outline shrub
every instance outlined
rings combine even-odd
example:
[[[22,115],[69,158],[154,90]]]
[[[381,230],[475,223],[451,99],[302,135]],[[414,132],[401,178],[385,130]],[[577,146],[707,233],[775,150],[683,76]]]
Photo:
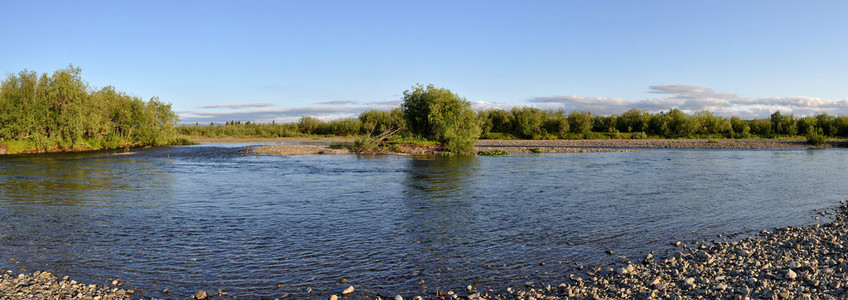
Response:
[[[817,130],[815,131],[811,131],[807,136],[807,143],[814,146],[821,146],[826,144],[827,140],[826,136],[825,136],[819,132],[822,130]]]
[[[507,151],[499,149],[496,150],[486,151],[481,151],[477,153],[477,155],[488,156],[492,156],[507,155],[511,154]]]
[[[535,147],[533,148],[529,148],[529,151],[533,153],[542,153],[541,148]]]
[[[362,127],[362,122],[357,118],[344,118],[342,119],[334,120],[329,123],[331,133],[342,136],[355,135],[359,134]]]
[[[446,150],[456,154],[473,153],[474,143],[480,135],[481,131],[476,113],[471,108],[471,103],[447,89],[437,88],[432,85],[427,86],[417,85],[410,90],[404,91],[404,101],[401,106],[409,131],[424,138],[438,140]]]
[[[635,132],[630,135],[630,139],[647,139],[647,134],[644,132]]]

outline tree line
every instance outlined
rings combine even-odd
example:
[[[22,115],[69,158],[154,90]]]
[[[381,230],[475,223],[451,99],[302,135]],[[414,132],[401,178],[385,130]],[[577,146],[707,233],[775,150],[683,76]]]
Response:
[[[146,101],[109,86],[95,90],[82,80],[80,68],[70,66],[56,71],[51,75],[44,73],[39,76],[36,72],[26,70],[7,76],[0,86],[0,141],[18,150],[11,152],[96,149],[173,144],[178,142],[176,127],[178,116],[171,109],[171,105],[161,102],[156,96]]]
[[[676,108],[656,113],[634,109],[621,114],[603,115],[583,111],[545,110],[533,107],[515,107],[511,109],[490,109],[471,113],[462,124],[478,124],[481,138],[498,139],[554,139],[609,138],[748,138],[752,137],[769,138],[784,136],[802,136],[817,134],[828,137],[848,137],[848,116],[833,116],[826,114],[800,117],[775,112],[765,119],[742,120],[738,117],[725,117],[706,111],[687,114]],[[350,136],[369,134],[379,134],[390,129],[399,129],[399,134],[409,136],[417,135],[437,139],[438,127],[426,122],[440,119],[429,117],[430,112],[406,106],[413,113],[427,117],[407,119],[403,106],[390,111],[368,110],[355,117],[324,121],[310,116],[303,116],[296,122],[272,124],[231,121],[224,124],[194,125],[182,125],[177,128],[181,134],[205,137],[247,136],[264,137],[289,137],[313,135],[327,135]],[[438,97],[459,98],[443,95],[451,92],[431,87],[435,94],[443,93]],[[420,92],[426,92],[427,87],[420,87]],[[415,92],[407,91],[415,99]],[[473,132],[473,128],[465,129]]]
[[[825,114],[813,116],[798,117],[782,114],[778,111],[771,114],[768,119],[743,120],[735,116],[729,118],[720,116],[708,111],[703,111],[687,114],[676,108],[656,113],[634,109],[621,114],[601,115],[583,111],[566,113],[562,110],[543,110],[531,107],[518,107],[508,110],[496,109],[481,111],[479,115],[485,137],[488,135],[494,137],[501,135],[523,138],[537,139],[558,138],[643,138],[647,137],[670,138],[712,137],[735,138],[793,136],[805,136],[811,134],[819,134],[829,137],[848,137],[848,116],[832,116]]]

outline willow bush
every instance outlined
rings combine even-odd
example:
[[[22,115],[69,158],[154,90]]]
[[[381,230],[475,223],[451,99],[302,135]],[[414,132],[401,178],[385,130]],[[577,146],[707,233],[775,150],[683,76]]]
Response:
[[[39,76],[36,72],[26,70],[7,76],[0,85],[0,140],[30,145],[29,149],[22,149],[22,151],[62,149],[94,149],[136,146],[164,145],[177,143],[175,125],[178,121],[178,116],[171,110],[171,106],[154,97],[147,101],[116,90],[111,86],[95,90],[82,80],[80,68],[71,66],[56,71],[51,75],[44,73]]]

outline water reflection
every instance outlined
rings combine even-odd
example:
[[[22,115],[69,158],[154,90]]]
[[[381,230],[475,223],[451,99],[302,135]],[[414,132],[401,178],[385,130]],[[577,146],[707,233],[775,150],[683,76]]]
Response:
[[[480,209],[475,201],[480,160],[474,157],[431,157],[418,157],[408,160],[409,167],[404,181],[403,198],[405,218],[414,221],[404,224],[405,232],[414,240],[418,256],[414,261],[417,270],[425,272],[418,277],[424,281],[422,293],[440,286],[447,286],[467,282],[468,278],[455,272],[455,268],[473,269],[480,266],[470,262],[471,258],[466,251],[480,236],[474,234],[479,231],[476,219]]]
[[[137,250],[142,239],[133,236],[138,228],[136,218],[146,215],[145,207],[157,207],[157,199],[170,198],[173,190],[173,175],[160,169],[161,162],[142,160],[123,155],[117,156],[103,152],[86,153],[8,156],[0,159],[0,230],[0,243],[3,247],[1,267],[20,269],[21,265],[13,265],[8,258],[14,258],[28,262],[25,269],[34,268],[63,273],[70,265],[78,279],[97,279],[108,275],[103,272],[117,265],[131,264],[138,256]],[[150,194],[150,188],[156,190],[155,194]],[[130,206],[134,209],[124,209]]]
[[[66,268],[73,279],[104,283],[115,277],[138,285],[146,297],[170,297],[160,293],[166,287],[175,295],[189,295],[199,289],[228,291],[232,296],[272,298],[288,294],[293,298],[317,298],[341,291],[340,278],[356,286],[358,296],[379,294],[430,295],[437,289],[460,289],[468,285],[497,289],[530,281],[556,283],[574,261],[613,260],[603,252],[604,248],[633,258],[673,241],[712,238],[718,233],[813,223],[811,210],[832,207],[848,193],[848,171],[833,167],[848,164],[848,151],[665,151],[532,155],[493,157],[310,156],[241,156],[234,147],[202,146],[146,149],[135,155],[113,156],[106,153],[0,157],[0,266],[50,270]],[[10,266],[9,258],[28,262]]]

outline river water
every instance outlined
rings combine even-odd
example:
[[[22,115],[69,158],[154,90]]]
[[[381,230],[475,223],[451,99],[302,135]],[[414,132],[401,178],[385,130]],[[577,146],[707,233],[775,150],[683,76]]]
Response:
[[[814,224],[816,212],[833,208],[848,194],[848,149],[809,150],[644,150],[635,152],[538,154],[464,158],[338,155],[332,156],[242,156],[238,150],[241,144],[206,144],[194,146],[152,148],[121,156],[108,152],[6,156],[0,157],[0,267],[22,271],[46,270],[89,283],[106,283],[118,278],[145,297],[186,297],[199,289],[228,292],[228,296],[317,298],[338,292],[352,284],[360,295],[433,295],[436,291],[461,290],[470,283],[480,290],[522,285],[526,282],[557,284],[579,264],[604,265],[623,255],[635,261],[650,251],[669,251],[669,241],[712,241],[720,233],[751,233],[770,228]]]

